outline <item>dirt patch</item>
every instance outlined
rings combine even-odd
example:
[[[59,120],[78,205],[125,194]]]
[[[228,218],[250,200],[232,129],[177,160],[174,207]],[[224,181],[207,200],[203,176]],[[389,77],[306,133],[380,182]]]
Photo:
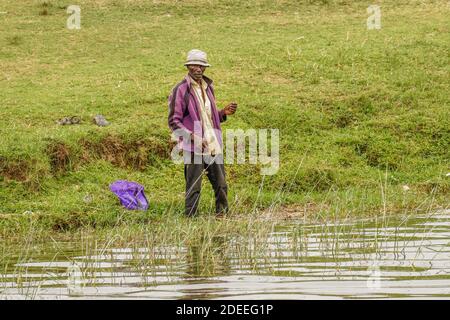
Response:
[[[14,180],[22,182],[28,181],[30,166],[30,162],[23,160],[8,160],[0,156],[0,174],[8,180]]]
[[[47,146],[46,151],[50,159],[50,163],[53,173],[59,173],[67,171],[70,165],[71,160],[70,159],[71,150],[68,146],[61,142],[54,142],[56,143],[51,143]]]
[[[99,141],[92,141],[85,139],[81,139],[80,144],[82,147],[82,152],[81,159],[83,163],[86,163],[96,159],[102,159],[109,162],[114,165],[123,168],[128,167],[139,170],[143,170],[149,165],[155,164],[160,159],[168,159],[170,154],[171,146],[169,141],[165,142],[152,137],[131,141],[125,141],[120,137],[112,135],[108,135]]]
[[[138,140],[126,141],[122,138],[114,135],[109,135],[97,141],[85,139],[80,140],[76,149],[61,141],[50,141],[44,149],[45,154],[48,156],[52,174],[57,175],[76,169],[81,165],[100,159],[107,161],[116,166],[123,168],[129,168],[137,170],[144,170],[147,166],[156,164],[163,159],[169,159],[171,150],[173,145],[169,140],[165,141],[154,137],[143,138]],[[41,177],[48,175],[48,171],[36,170],[37,159],[31,159],[24,160],[18,159],[8,159],[0,156],[0,175],[7,180],[12,180],[22,182],[33,182],[37,176]]]

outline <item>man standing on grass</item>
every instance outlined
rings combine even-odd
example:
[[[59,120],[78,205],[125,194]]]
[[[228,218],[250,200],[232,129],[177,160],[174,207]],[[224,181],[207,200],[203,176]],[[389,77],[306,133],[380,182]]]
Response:
[[[185,214],[190,217],[196,214],[200,198],[202,178],[203,173],[206,173],[215,193],[216,209],[216,215],[223,215],[228,211],[227,188],[223,159],[221,123],[226,120],[227,116],[236,113],[237,103],[230,103],[223,110],[217,111],[212,80],[204,75],[206,68],[211,66],[207,61],[207,53],[194,49],[188,52],[186,63],[188,73],[184,79],[174,87],[169,98],[169,112],[168,121],[170,129],[175,133],[183,150],[184,166],[184,172],[186,184],[185,203]]]

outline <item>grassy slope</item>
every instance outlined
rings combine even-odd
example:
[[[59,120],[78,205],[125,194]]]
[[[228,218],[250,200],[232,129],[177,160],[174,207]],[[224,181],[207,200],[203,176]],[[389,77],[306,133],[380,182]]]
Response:
[[[207,73],[215,82],[219,106],[234,99],[240,103],[239,111],[223,128],[279,128],[281,135],[281,168],[277,175],[265,178],[261,196],[257,196],[262,181],[258,167],[248,165],[228,166],[230,200],[239,212],[274,203],[321,203],[360,213],[380,206],[385,198],[392,207],[413,207],[432,197],[443,206],[449,189],[448,171],[449,149],[449,7],[446,1],[382,1],[382,29],[369,31],[366,27],[366,1],[257,1],[250,5],[228,1],[77,1],[82,11],[82,30],[74,31],[65,29],[67,1],[1,1],[0,30],[0,214],[14,216],[30,210],[54,227],[113,224],[123,213],[107,186],[116,179],[130,179],[144,184],[152,206],[150,212],[125,215],[139,221],[173,208],[176,213],[183,205],[183,169],[168,160],[167,96],[171,88],[186,73],[182,63],[189,48],[200,48],[208,52],[212,66]],[[84,121],[82,125],[60,127],[54,121],[66,115],[80,115]],[[100,112],[113,124],[105,128],[97,128],[89,120]],[[204,192],[202,204],[204,212],[213,206],[211,192]],[[86,193],[94,196],[92,204],[82,201]],[[412,188],[404,194],[401,187],[405,183]]]

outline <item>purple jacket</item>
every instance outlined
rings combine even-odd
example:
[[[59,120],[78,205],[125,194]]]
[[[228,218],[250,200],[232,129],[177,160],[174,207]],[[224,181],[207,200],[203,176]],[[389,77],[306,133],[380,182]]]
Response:
[[[194,131],[194,122],[198,121],[199,124],[201,122],[198,103],[194,93],[191,89],[191,78],[188,74],[183,80],[174,87],[168,99],[169,109],[168,123],[169,127],[172,131],[182,132],[187,136],[193,133],[199,136],[203,136],[200,125],[199,130]],[[203,76],[203,80],[208,84],[206,93],[211,103],[212,118],[212,122],[218,141],[222,147],[222,136],[220,123],[226,121],[226,116],[223,110],[218,111],[216,105],[214,91],[212,84],[212,80],[205,76]],[[193,142],[183,138],[182,149],[191,152],[194,150]]]

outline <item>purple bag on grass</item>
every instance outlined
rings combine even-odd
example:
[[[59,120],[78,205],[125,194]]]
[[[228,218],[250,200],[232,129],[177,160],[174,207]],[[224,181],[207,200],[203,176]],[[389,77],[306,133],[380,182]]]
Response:
[[[144,187],[136,182],[132,182],[123,180],[118,180],[110,185],[110,189],[113,193],[117,195],[121,203],[126,209],[133,210],[147,210],[149,205],[146,197],[144,193]]]

